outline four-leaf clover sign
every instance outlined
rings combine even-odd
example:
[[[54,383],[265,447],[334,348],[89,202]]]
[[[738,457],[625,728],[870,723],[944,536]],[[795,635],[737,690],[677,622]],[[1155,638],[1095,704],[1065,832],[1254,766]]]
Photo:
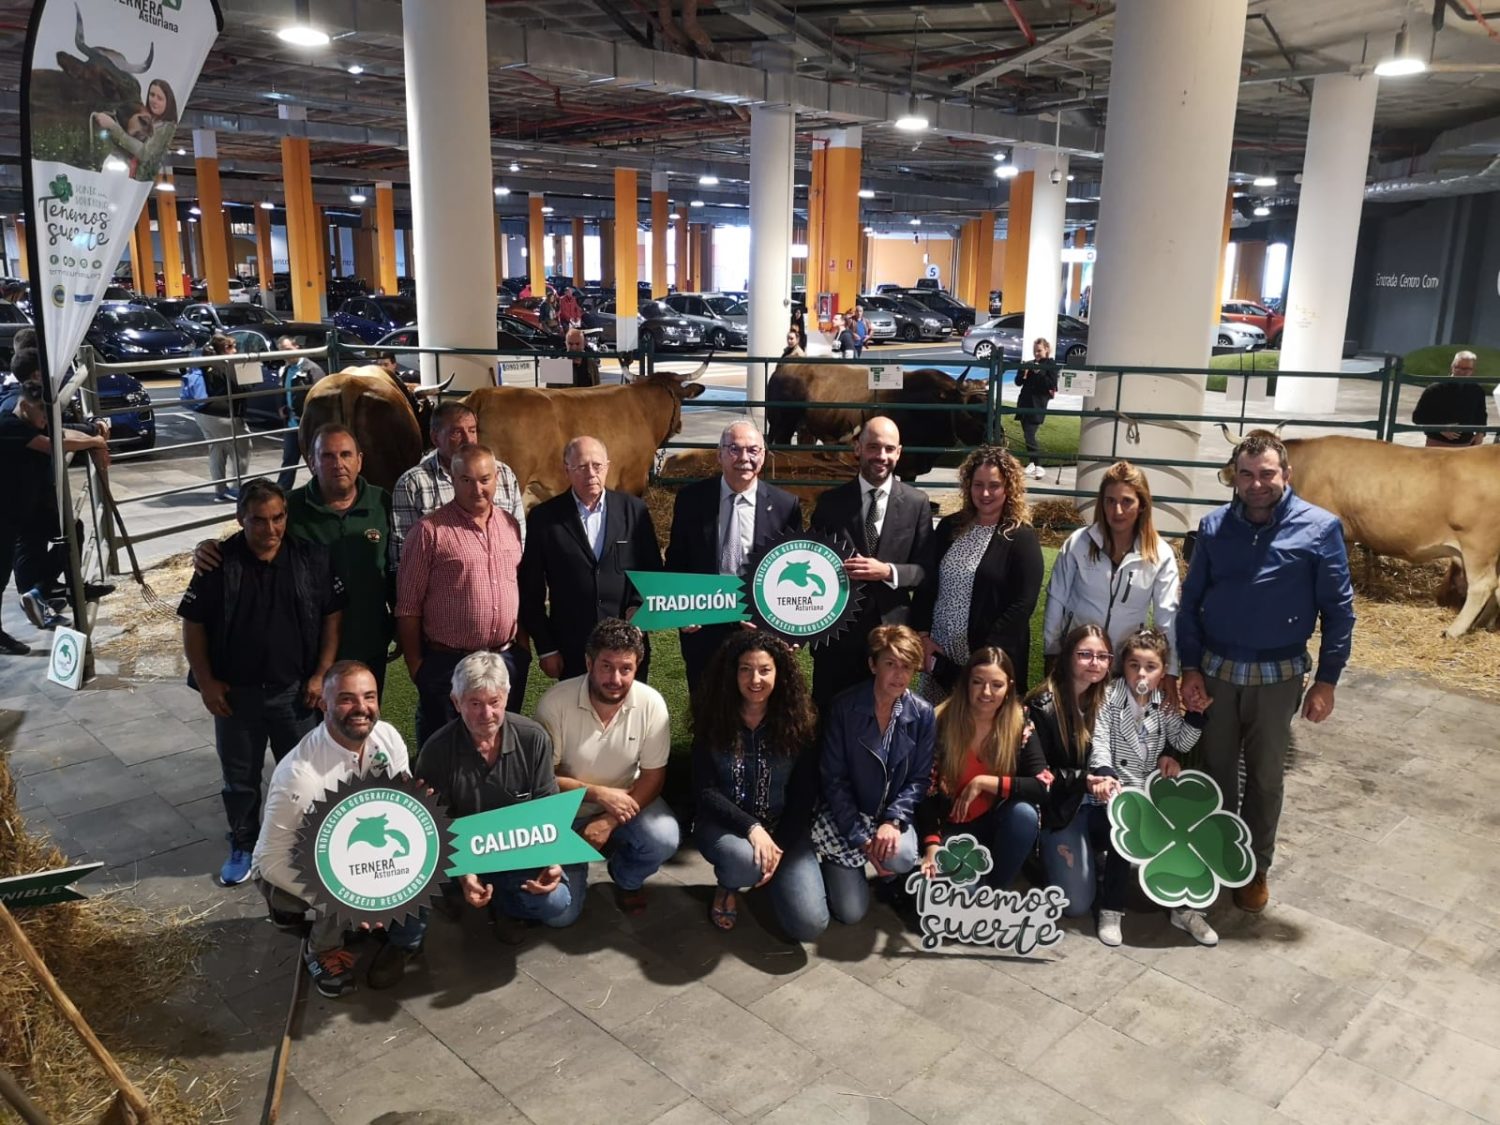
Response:
[[[1222,809],[1222,793],[1213,779],[1201,771],[1185,770],[1171,780],[1154,771],[1147,779],[1145,789],[1125,789],[1116,794],[1108,806],[1111,846],[1138,866],[1141,887],[1151,900],[1163,906],[1202,908],[1212,903],[1221,886],[1242,887],[1255,875],[1255,862],[1249,846],[1250,832],[1241,817]]]
[[[72,198],[73,191],[69,178],[64,174],[58,174],[49,185],[52,197],[65,204]]]
[[[950,838],[936,855],[935,860],[939,872],[957,886],[974,882],[991,869],[992,861],[989,851],[972,836],[961,834]]]

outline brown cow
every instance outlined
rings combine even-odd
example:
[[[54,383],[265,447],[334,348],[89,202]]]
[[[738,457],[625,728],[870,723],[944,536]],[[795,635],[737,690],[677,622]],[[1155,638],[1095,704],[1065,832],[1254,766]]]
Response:
[[[447,386],[411,389],[391,377],[384,369],[374,365],[351,367],[321,379],[308,390],[299,425],[299,443],[304,459],[309,456],[313,437],[321,426],[332,421],[347,426],[354,434],[364,456],[363,477],[389,492],[402,473],[416,464],[429,442],[430,399],[440,394]]]
[[[1375,553],[1420,562],[1452,557],[1461,562],[1468,586],[1464,604],[1445,634],[1453,639],[1489,622],[1500,610],[1497,594],[1497,569],[1500,565],[1500,445],[1450,449],[1413,447],[1344,436],[1286,440],[1292,485],[1300,497],[1339,516],[1347,541],[1361,543]],[[1229,441],[1236,440],[1226,427],[1220,426]]]
[[[490,447],[515,473],[529,507],[569,488],[561,454],[568,440],[587,434],[605,443],[611,460],[606,486],[640,495],[645,492],[655,455],[664,441],[681,430],[681,402],[704,393],[702,385],[695,382],[707,368],[706,362],[690,374],[661,371],[626,384],[579,388],[484,387],[472,391],[464,401],[477,415],[480,441]]]
[[[858,473],[858,457],[853,453],[809,450],[805,451],[768,451],[761,477],[806,501],[814,501],[828,488],[853,478]],[[718,450],[712,449],[696,449],[674,453],[666,458],[659,473],[660,477],[670,479],[674,488],[689,479],[701,479],[721,472]]]
[[[870,392],[868,367],[836,364],[781,363],[766,383],[768,440],[773,444],[788,444],[794,435],[805,445],[818,440],[832,444],[849,444],[868,417],[887,415],[897,424],[905,448],[897,472],[902,479],[909,481],[931,470],[941,454],[911,452],[916,447],[974,446],[984,442],[984,413],[955,410],[902,410],[901,404],[943,404],[951,406],[984,406],[987,393],[986,383],[963,381],[933,368],[905,372],[902,388]],[[815,404],[832,402],[874,402],[882,405],[869,407],[820,407]]]

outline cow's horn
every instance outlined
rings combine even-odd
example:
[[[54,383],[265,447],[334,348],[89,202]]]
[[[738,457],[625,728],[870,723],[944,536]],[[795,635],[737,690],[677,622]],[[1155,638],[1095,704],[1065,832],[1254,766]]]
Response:
[[[700,379],[706,372],[713,355],[710,355],[709,359],[705,359],[693,372],[685,374],[673,372],[672,377],[682,382],[691,382]]]
[[[442,383],[433,387],[420,387],[415,389],[413,393],[417,398],[433,395],[443,395],[456,377],[456,372],[454,372]]]
[[[1227,442],[1233,446],[1238,446],[1238,440],[1231,432],[1226,423],[1220,422],[1218,426]]]
[[[136,66],[132,66],[122,62],[121,69],[130,74],[142,74],[148,71],[152,66],[154,59],[154,42],[150,47],[146,59],[140,64]]]

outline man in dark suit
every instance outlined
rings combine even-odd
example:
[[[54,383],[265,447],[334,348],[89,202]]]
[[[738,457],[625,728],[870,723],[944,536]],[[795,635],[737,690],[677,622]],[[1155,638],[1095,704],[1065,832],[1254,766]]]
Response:
[[[519,575],[521,622],[536,644],[541,669],[552,679],[570,679],[586,674],[584,651],[588,636],[599,621],[609,618],[628,619],[643,600],[625,575],[628,570],[661,570],[661,553],[649,512],[640,498],[604,488],[609,466],[607,447],[594,437],[580,436],[569,442],[563,453],[571,490],[534,507],[527,518],[527,538]],[[649,663],[649,641],[645,656],[635,675],[644,682]]]
[[[906,624],[912,591],[925,578],[922,562],[933,529],[928,497],[923,491],[897,480],[893,474],[901,453],[899,429],[888,417],[874,417],[865,424],[858,437],[859,477],[820,495],[810,523],[814,531],[844,536],[855,546],[855,553],[844,561],[849,578],[864,591],[859,614],[834,641],[814,649],[813,699],[822,713],[838,693],[870,676],[864,647],[869,631],[881,624]]]
[[[718,452],[723,475],[685,486],[676,497],[665,569],[670,572],[737,574],[756,551],[784,535],[802,531],[801,511],[796,496],[758,480],[765,458],[765,443],[759,431],[750,422],[735,422],[722,431]],[[694,690],[710,657],[738,625],[709,625],[681,630],[679,636],[690,692]]]

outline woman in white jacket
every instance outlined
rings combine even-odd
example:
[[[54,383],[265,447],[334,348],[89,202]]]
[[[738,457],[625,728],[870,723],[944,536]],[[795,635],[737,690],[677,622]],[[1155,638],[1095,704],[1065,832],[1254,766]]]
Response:
[[[1180,598],[1180,580],[1176,559],[1170,545],[1154,531],[1151,493],[1144,471],[1124,460],[1108,468],[1101,481],[1092,524],[1073,532],[1059,552],[1049,580],[1044,618],[1044,651],[1049,661],[1061,650],[1063,637],[1076,625],[1092,623],[1104,628],[1116,652],[1122,641],[1146,624],[1149,610],[1155,628],[1171,638]],[[1168,666],[1168,695],[1174,698],[1178,669],[1174,645]]]

